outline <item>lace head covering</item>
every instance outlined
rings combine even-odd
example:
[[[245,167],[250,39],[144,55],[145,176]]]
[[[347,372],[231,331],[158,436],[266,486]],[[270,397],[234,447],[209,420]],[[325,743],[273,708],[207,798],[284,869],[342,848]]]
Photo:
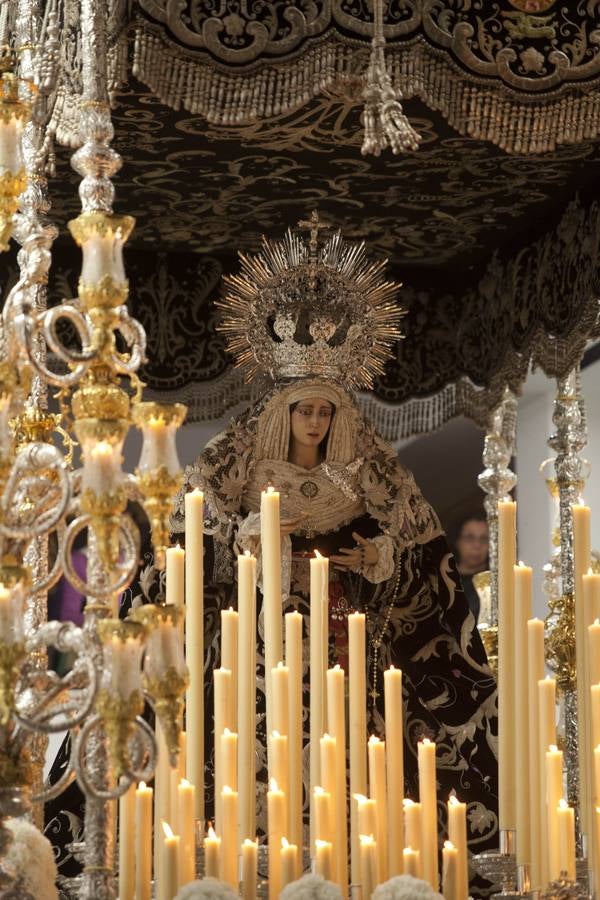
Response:
[[[348,465],[356,456],[356,439],[360,418],[360,414],[356,404],[347,392],[333,382],[329,382],[322,379],[306,379],[294,383],[275,392],[265,404],[258,419],[255,455],[255,459],[287,460],[290,440],[290,407],[297,402],[312,399],[320,399],[332,403],[335,409],[327,437],[326,462]]]

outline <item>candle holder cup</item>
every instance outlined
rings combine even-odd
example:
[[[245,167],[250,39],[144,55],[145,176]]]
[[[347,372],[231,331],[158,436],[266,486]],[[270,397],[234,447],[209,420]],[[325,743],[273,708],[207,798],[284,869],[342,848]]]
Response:
[[[158,569],[164,569],[166,549],[169,545],[170,529],[169,521],[172,508],[172,497],[179,490],[183,478],[175,444],[177,430],[183,423],[187,410],[183,404],[161,404],[153,402],[140,402],[133,405],[132,416],[134,424],[142,431],[143,445],[139,464],[136,473],[138,485],[144,498],[144,503],[151,525],[155,564]]]
[[[145,605],[129,615],[131,619],[146,626],[148,631],[142,681],[145,690],[152,700],[155,712],[163,730],[171,764],[175,765],[178,757],[184,694],[189,682],[189,677],[183,653],[178,624],[183,614],[183,607],[171,605]]]
[[[114,619],[104,619],[97,623],[98,634],[102,643],[104,666],[97,701],[97,711],[103,721],[108,736],[113,770],[116,780],[128,771],[128,743],[134,732],[136,718],[143,713],[144,703],[141,680],[141,660],[147,629],[139,623]]]

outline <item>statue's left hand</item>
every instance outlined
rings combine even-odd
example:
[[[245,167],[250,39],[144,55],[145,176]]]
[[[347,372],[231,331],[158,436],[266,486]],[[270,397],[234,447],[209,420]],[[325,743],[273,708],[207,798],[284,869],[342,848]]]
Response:
[[[330,560],[334,565],[347,569],[351,568],[361,570],[366,566],[374,565],[378,562],[379,555],[377,547],[374,543],[355,532],[352,535],[356,542],[357,546],[353,548],[340,548],[339,554],[331,555]]]

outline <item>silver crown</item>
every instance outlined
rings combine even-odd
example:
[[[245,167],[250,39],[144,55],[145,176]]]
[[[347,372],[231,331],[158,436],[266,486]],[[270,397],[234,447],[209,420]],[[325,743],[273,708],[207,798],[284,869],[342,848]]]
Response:
[[[226,276],[227,296],[216,304],[222,311],[222,320],[217,329],[227,336],[227,350],[235,356],[236,365],[246,369],[246,380],[250,380],[260,371],[268,373],[275,381],[310,376],[329,377],[354,388],[371,388],[375,376],[383,373],[385,362],[393,355],[392,346],[402,335],[398,324],[405,313],[395,301],[401,285],[384,279],[386,261],[370,262],[364,244],[351,244],[344,241],[339,230],[321,246],[318,232],[325,227],[314,211],[309,222],[298,223],[310,229],[309,241],[288,229],[282,241],[263,240],[262,252],[250,257],[240,253],[241,271],[239,275]]]

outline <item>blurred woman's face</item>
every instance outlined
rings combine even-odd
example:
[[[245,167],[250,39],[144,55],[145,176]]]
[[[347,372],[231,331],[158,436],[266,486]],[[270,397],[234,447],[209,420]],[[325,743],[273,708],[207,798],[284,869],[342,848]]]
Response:
[[[299,401],[291,413],[291,435],[293,440],[302,447],[317,447],[326,436],[328,432],[334,412],[333,404],[325,400],[311,398]]]
[[[456,548],[459,559],[459,563],[473,570],[483,570],[486,566],[488,554],[488,527],[487,522],[474,519],[465,522],[456,542]]]

